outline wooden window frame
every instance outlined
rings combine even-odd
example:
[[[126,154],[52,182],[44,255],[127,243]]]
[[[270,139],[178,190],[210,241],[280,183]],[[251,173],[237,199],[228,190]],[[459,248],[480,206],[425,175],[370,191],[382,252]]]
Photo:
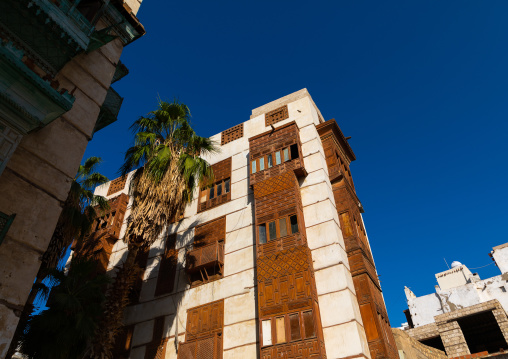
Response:
[[[226,195],[226,194],[231,192],[231,178],[229,177],[222,180],[216,182],[212,185],[208,187],[201,188],[199,199],[199,204],[218,198],[219,196]],[[219,185],[221,188],[221,194],[219,195],[217,194]],[[226,192],[226,182],[228,182],[229,180],[229,188]],[[213,189],[214,195],[213,199],[210,196],[210,194]],[[203,194],[204,196],[205,194],[207,199],[203,201]]]
[[[298,143],[294,143],[288,146],[285,146],[263,156],[261,156],[251,160],[249,168],[250,174],[253,174],[267,170],[273,167],[278,166],[291,161],[295,159],[300,158],[300,151]],[[279,153],[280,157],[280,163],[276,164],[276,154]],[[296,150],[292,150],[292,146],[296,146]],[[263,162],[263,166],[261,166],[261,159]],[[269,157],[271,157],[271,162],[269,161]],[[287,160],[285,154],[285,153],[287,153]],[[263,167],[263,169],[260,168]]]
[[[270,242],[274,240],[277,240],[300,233],[300,223],[298,214],[295,211],[290,214],[286,215],[263,222],[256,225],[257,229],[256,233],[257,237],[257,244],[262,245]],[[265,226],[266,238],[266,243],[260,243],[260,227],[264,225]],[[286,235],[281,236],[280,231],[280,220],[285,219],[286,223]],[[270,237],[269,224],[271,223],[275,223],[276,231],[276,237],[272,239]],[[298,231],[294,232],[291,227],[291,218],[296,216],[297,223],[297,227]]]
[[[283,314],[276,315],[266,318],[260,318],[260,323],[270,320],[270,331],[272,344],[268,345],[264,345],[264,337],[263,326],[260,324],[261,336],[261,348],[266,348],[278,345],[285,345],[318,337],[319,326],[316,318],[316,314],[313,308],[307,308],[297,311],[293,311]],[[291,335],[290,316],[297,314],[298,317],[300,338],[296,339],[291,339]],[[314,335],[306,337],[306,329],[303,314],[311,311],[312,317]],[[284,317],[285,342],[277,342],[277,326],[276,319]]]

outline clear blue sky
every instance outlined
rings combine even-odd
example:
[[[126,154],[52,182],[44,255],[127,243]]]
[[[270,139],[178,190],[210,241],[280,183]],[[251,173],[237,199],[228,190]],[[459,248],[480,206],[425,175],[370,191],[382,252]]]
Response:
[[[228,1],[163,1],[145,0],[138,15],[148,34],[126,48],[121,59],[132,72],[113,86],[125,99],[118,122],[97,133],[88,148],[85,157],[96,155],[104,158],[103,173],[113,179],[133,138],[127,128],[133,120],[154,108],[158,94],[167,99],[177,97],[191,108],[195,128],[200,135],[209,136],[249,119],[250,110],[306,86],[326,120],[336,118],[358,158],[351,167],[358,194],[366,210],[364,215],[392,326],[397,326],[405,320],[402,311],[407,308],[403,288],[406,284],[418,295],[432,293],[435,283],[434,273],[447,269],[444,261],[458,260],[473,268],[491,263],[488,253],[492,246],[507,242],[507,203],[508,61],[508,1],[311,1],[258,1],[249,3]],[[478,271],[482,278],[498,274],[497,267],[491,265]]]

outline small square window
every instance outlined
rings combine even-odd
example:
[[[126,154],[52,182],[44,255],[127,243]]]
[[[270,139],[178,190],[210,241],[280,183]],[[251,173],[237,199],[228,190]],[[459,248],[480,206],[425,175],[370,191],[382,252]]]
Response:
[[[290,314],[289,317],[290,323],[290,327],[291,341],[301,339],[300,324],[299,314],[297,313],[295,314]]]
[[[294,144],[290,146],[291,158],[292,159],[300,158],[299,157],[298,145]]]
[[[297,233],[299,232],[298,227],[298,225],[297,216],[295,215],[291,216],[290,215],[290,220],[291,232],[292,234]]]
[[[282,343],[286,342],[285,325],[285,318],[283,317],[279,317],[275,319],[276,335],[276,343]]]
[[[268,168],[274,167],[273,166],[273,161],[272,154],[269,154],[267,157],[267,164]]]
[[[279,219],[279,227],[280,237],[288,236],[287,235],[287,229],[286,218],[283,218]]]
[[[224,181],[225,193],[229,193],[230,191],[230,180],[229,178]]]
[[[261,171],[265,169],[264,162],[264,157],[263,157],[259,159],[259,170]]]
[[[286,148],[283,150],[284,162],[289,161],[289,150],[290,149]]]
[[[276,165],[282,164],[281,163],[281,155],[280,151],[278,151],[275,153]]]
[[[276,223],[274,220],[273,222],[269,222],[269,240],[273,240],[277,238],[276,229]]]
[[[303,312],[303,319],[305,331],[305,338],[310,338],[315,336],[314,320],[313,319],[312,311],[306,311],[308,312]]]
[[[252,174],[256,173],[256,162],[255,160],[251,162],[251,170]]]
[[[215,196],[215,188],[213,185],[210,189],[210,199],[213,199]]]
[[[272,345],[272,341],[271,324],[271,320],[269,319],[267,320],[263,320],[262,323],[262,344],[263,346],[267,346]]]
[[[263,224],[259,225],[259,243],[261,244],[265,244],[267,241],[266,228],[266,224]]]
[[[217,184],[217,197],[221,196],[222,194],[222,182],[221,182]]]

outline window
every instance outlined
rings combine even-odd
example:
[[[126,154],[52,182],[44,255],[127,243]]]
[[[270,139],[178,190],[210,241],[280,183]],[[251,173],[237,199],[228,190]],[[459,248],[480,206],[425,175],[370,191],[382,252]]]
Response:
[[[217,198],[224,194],[226,194],[230,192],[230,180],[229,178],[222,181],[220,181],[212,185],[209,189],[210,190],[204,189],[202,189],[200,200],[201,204],[202,203],[206,202],[208,198],[211,199],[218,197]],[[209,198],[208,196],[209,193]]]
[[[291,341],[301,339],[300,326],[300,320],[299,315],[300,314],[296,313],[294,314],[290,314],[289,317],[290,327]]]
[[[294,159],[299,158],[299,154],[298,145],[296,144],[294,144],[290,146],[291,159]]]
[[[303,318],[305,333],[305,338],[315,337],[314,319],[313,318],[312,311],[307,311],[302,313]]]
[[[262,346],[270,346],[270,345],[311,338],[316,336],[315,329],[315,324],[312,310],[306,310],[306,311],[287,314],[279,317],[262,320]]]
[[[272,345],[272,341],[271,324],[271,320],[269,319],[267,320],[263,320],[262,323],[262,344],[263,346],[267,346]]]
[[[275,319],[276,339],[276,343],[282,343],[286,342],[285,323],[285,318],[283,317],[279,317]]]
[[[279,225],[280,237],[288,236],[287,235],[287,223],[286,218],[283,218],[279,219]]]
[[[294,144],[289,147],[282,148],[275,152],[251,161],[251,174],[268,169],[273,167],[274,165],[273,161],[275,156],[275,165],[279,165],[283,162],[287,162],[293,159],[299,158],[299,153],[298,144]]]
[[[259,243],[261,244],[265,244],[267,242],[266,237],[266,224],[263,224],[259,225]]]
[[[276,164],[277,165],[281,164],[281,155],[280,151],[276,151],[278,152],[275,152]]]
[[[293,215],[283,217],[271,222],[265,223],[258,225],[259,239],[259,244],[264,244],[269,241],[287,236],[293,234],[299,233],[297,215],[293,213]],[[268,234],[267,231],[267,225],[268,227]],[[289,228],[287,227],[289,222]]]
[[[295,215],[293,215],[289,217],[290,221],[291,229],[292,234],[297,233],[299,232],[298,227],[297,216]]]
[[[269,240],[273,240],[277,238],[276,223],[274,220],[273,222],[269,222]]]

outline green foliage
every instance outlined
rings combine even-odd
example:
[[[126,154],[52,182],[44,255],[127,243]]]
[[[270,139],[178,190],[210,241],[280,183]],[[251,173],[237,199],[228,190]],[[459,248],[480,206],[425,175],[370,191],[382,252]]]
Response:
[[[63,271],[54,269],[50,271],[50,278],[57,285],[52,288],[49,296],[48,309],[36,315],[32,316],[21,338],[21,352],[31,359],[67,359],[82,358],[95,331],[102,312],[102,305],[105,299],[104,290],[109,280],[108,275],[101,275],[95,276],[96,263],[84,261],[73,263],[67,275]]]
[[[135,135],[134,145],[127,150],[124,163],[120,171],[123,176],[133,169],[144,167],[154,182],[158,183],[163,179],[171,163],[176,161],[187,184],[190,196],[192,200],[192,193],[196,180],[200,181],[204,179],[214,177],[207,162],[199,156],[212,154],[218,152],[218,148],[214,142],[208,138],[198,136],[192,128],[190,121],[190,110],[186,105],[176,100],[169,102],[159,100],[158,109],[150,112],[146,117],[142,117],[135,121],[131,127]]]

